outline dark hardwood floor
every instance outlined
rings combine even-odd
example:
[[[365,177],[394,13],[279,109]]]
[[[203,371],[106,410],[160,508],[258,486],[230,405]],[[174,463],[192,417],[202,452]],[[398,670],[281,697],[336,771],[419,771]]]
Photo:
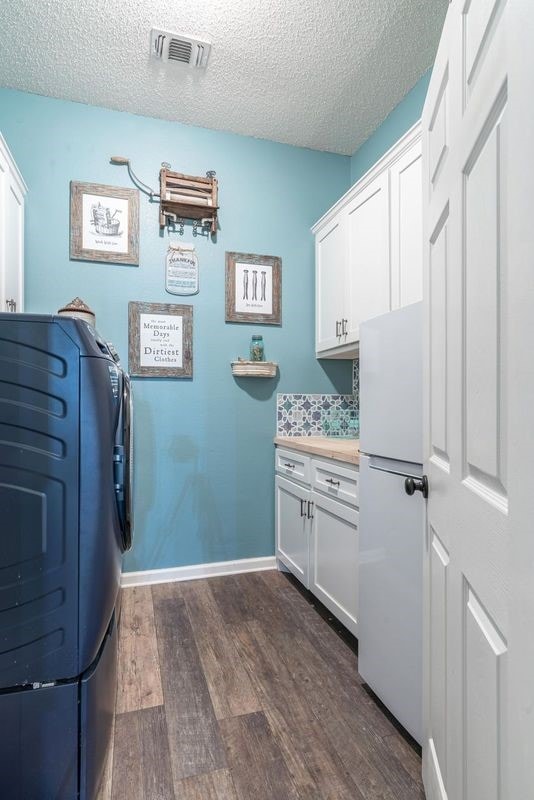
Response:
[[[286,575],[271,571],[124,590],[119,659],[119,685],[114,739],[99,800],[416,800],[423,797],[419,754],[358,676],[355,640],[338,625],[339,634]]]

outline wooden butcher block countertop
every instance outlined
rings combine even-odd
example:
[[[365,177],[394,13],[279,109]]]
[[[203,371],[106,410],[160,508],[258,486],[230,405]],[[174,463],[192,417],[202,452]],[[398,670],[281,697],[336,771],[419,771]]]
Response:
[[[360,458],[359,451],[359,440],[355,439],[338,439],[334,437],[318,436],[275,436],[274,441],[275,445],[289,449],[336,460],[359,465]]]

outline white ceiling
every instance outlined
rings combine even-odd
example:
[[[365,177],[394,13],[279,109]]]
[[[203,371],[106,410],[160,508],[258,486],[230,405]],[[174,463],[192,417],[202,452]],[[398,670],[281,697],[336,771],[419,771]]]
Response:
[[[448,0],[122,0],[16,0],[0,0],[0,85],[91,104],[343,154],[353,153],[433,62]],[[208,39],[213,46],[207,71],[195,71],[178,64],[161,65],[149,58],[149,33],[152,26]]]

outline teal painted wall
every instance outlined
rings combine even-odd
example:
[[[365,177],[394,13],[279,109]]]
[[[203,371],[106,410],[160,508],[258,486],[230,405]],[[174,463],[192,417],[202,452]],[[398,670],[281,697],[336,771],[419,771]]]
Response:
[[[69,261],[69,180],[76,180],[130,186],[125,168],[108,164],[111,153],[131,157],[135,171],[147,182],[155,186],[161,161],[169,161],[177,170],[198,175],[215,168],[220,184],[220,229],[215,243],[196,237],[200,266],[200,294],[184,301],[194,305],[194,380],[135,379],[134,383],[136,439],[135,546],[126,559],[126,570],[168,567],[273,554],[273,447],[276,392],[350,392],[351,362],[317,362],[314,356],[314,286],[313,243],[309,226],[349,188],[349,158],[7,90],[0,90],[0,127],[28,185],[26,228],[26,311],[52,312],[78,294],[96,311],[98,329],[116,345],[125,362],[127,353],[127,301],[174,302],[164,289],[164,260],[169,236],[159,233],[158,207],[140,195],[140,267]],[[224,250],[279,255],[283,263],[283,327],[230,325],[224,323]],[[246,355],[251,332],[263,332],[267,358],[280,362],[280,381],[232,379],[229,363],[238,355]],[[189,227],[183,241],[194,241]]]
[[[358,149],[351,158],[351,185],[355,182],[370,169],[373,165],[421,116],[432,70],[428,70],[402,100],[389,114],[376,130]]]

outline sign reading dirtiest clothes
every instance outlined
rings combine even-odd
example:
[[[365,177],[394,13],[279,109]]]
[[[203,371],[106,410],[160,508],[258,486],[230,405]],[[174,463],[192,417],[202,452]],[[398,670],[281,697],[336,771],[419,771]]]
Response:
[[[192,377],[192,351],[193,307],[187,305],[129,302],[129,373],[134,376],[159,377]]]
[[[140,314],[140,366],[144,367],[164,365],[168,367],[182,368],[183,364],[182,342],[183,320],[182,316]]]

